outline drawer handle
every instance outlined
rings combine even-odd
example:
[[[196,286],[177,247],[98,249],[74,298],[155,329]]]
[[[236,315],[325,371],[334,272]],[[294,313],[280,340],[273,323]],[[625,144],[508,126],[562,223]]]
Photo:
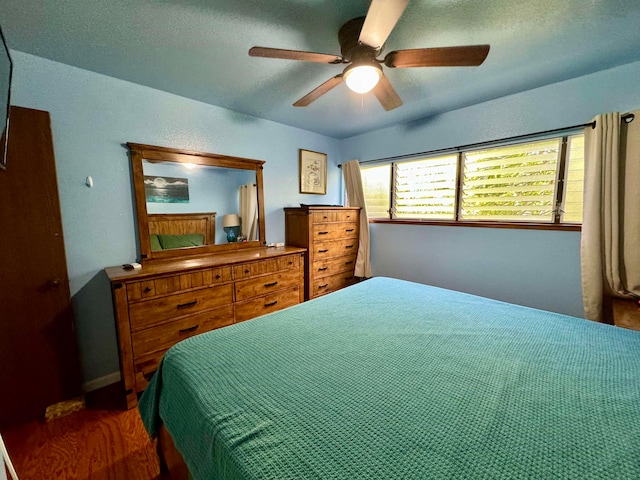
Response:
[[[347,229],[344,231],[349,232],[353,232],[354,231],[353,227],[352,229]]]
[[[327,284],[322,284],[324,285],[319,285],[318,288],[321,289],[325,288],[329,285]]]
[[[290,265],[294,264],[293,263],[293,261],[291,260],[287,263]]]
[[[275,305],[279,302],[278,301],[274,301],[269,303],[264,304],[264,307],[267,308]]]
[[[197,304],[198,301],[196,300],[182,304],[178,304],[177,307],[179,309],[191,307]]]
[[[274,281],[276,282],[272,282],[270,283],[264,284],[264,287],[272,287],[277,285],[278,283],[278,281]]]
[[[221,275],[220,274],[216,274],[215,278],[218,279],[222,278],[221,277]]]
[[[321,231],[323,232],[318,232],[319,235],[325,235],[329,233],[328,231]]]
[[[328,252],[328,249],[321,249],[323,250],[318,250],[319,253],[324,253]]]
[[[353,243],[352,245],[349,245],[345,246],[345,249],[349,249],[354,247]]]
[[[347,261],[346,260],[345,265],[353,264],[355,262],[353,261]]]
[[[249,269],[245,269],[244,272],[244,273],[248,273],[251,271]]]
[[[196,325],[188,328],[187,328],[179,330],[179,334],[183,334],[191,332],[196,330],[199,326],[199,324]]]
[[[144,293],[148,293],[152,290],[151,288],[147,286],[144,290]]]
[[[328,269],[328,267],[321,267],[323,268],[318,268],[318,271],[324,271]]]

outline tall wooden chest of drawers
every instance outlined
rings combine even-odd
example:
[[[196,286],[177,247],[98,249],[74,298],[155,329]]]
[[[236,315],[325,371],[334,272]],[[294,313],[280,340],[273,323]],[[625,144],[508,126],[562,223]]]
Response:
[[[355,282],[354,271],[356,257],[358,248],[360,207],[337,207],[305,206],[298,208],[285,208],[286,245],[307,248],[307,254],[305,262],[305,300],[311,299],[342,288]]]
[[[188,337],[252,318],[300,303],[304,300],[303,281],[304,249],[288,247],[272,248],[259,247],[218,254],[184,258],[146,264],[139,270],[125,270],[121,267],[110,267],[105,270],[111,282],[117,326],[121,371],[128,409],[137,405],[137,394],[145,389],[163,355],[171,346]]]

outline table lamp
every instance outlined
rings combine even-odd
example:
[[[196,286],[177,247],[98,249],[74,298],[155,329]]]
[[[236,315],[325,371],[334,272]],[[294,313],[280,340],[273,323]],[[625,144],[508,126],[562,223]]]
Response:
[[[233,243],[237,241],[237,238],[240,232],[240,219],[238,214],[224,214],[222,222],[223,229],[227,235],[227,240],[229,243]]]

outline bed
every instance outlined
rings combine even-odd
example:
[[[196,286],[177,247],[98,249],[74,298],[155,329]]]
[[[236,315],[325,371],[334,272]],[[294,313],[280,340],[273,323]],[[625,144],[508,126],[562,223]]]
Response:
[[[169,350],[138,405],[146,429],[153,437],[164,431],[169,441],[173,441],[194,479],[517,479],[640,479],[640,333],[584,320],[405,281],[386,278],[374,278],[320,298],[272,314],[187,339]]]
[[[215,241],[215,224],[216,212],[200,213],[164,214],[148,214],[148,224],[151,247],[151,251],[157,251],[197,246],[209,245],[213,245]]]

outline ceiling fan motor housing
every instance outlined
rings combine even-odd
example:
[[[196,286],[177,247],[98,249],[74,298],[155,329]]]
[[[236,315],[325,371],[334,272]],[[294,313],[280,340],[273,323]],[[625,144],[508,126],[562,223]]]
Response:
[[[363,63],[379,63],[376,58],[382,50],[383,46],[377,49],[360,43],[359,38],[365,19],[365,16],[352,19],[345,23],[340,29],[338,33],[338,39],[340,44],[342,56],[346,62]]]

